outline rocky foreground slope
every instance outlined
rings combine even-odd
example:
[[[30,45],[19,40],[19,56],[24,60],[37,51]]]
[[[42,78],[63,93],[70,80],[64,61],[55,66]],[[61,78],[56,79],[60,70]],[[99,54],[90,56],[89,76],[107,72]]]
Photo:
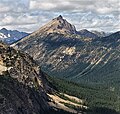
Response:
[[[25,54],[10,47],[2,43],[0,43],[0,114],[46,114],[50,113],[54,114],[61,114],[63,113],[68,114],[68,112],[77,113],[77,111],[71,108],[64,105],[64,103],[67,103],[75,107],[80,107],[83,109],[88,109],[86,108],[88,107],[83,105],[82,100],[72,96],[66,95],[67,101],[63,98],[60,97],[64,95],[65,94],[57,92],[50,82],[48,82],[46,78],[44,73],[40,70],[40,68],[29,55]],[[73,102],[73,97],[75,102]]]
[[[40,113],[43,114],[49,110],[48,100],[49,100],[45,91],[43,88],[43,83],[41,78],[42,78],[40,73],[39,68],[30,56],[27,55],[15,50],[4,44],[0,43],[0,114],[31,114],[35,113],[36,114]]]

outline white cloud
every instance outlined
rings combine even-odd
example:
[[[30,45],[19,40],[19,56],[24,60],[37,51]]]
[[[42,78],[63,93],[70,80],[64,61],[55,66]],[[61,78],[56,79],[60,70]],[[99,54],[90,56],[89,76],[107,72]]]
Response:
[[[57,6],[52,3],[47,2],[43,2],[33,1],[31,0],[30,3],[30,9],[34,10],[35,9],[49,10],[50,10],[56,7]]]
[[[44,24],[53,18],[59,15],[60,14],[64,16],[67,19],[79,29],[87,28],[88,29],[103,29],[107,31],[110,30],[110,31],[114,31],[119,30],[120,26],[120,13],[119,15],[120,9],[120,1],[118,0],[0,0],[0,28],[5,27],[11,28],[12,29],[14,28],[25,31],[33,31],[37,29]]]
[[[15,15],[17,16],[11,15],[4,15],[4,18],[1,19],[0,25],[2,26],[3,24],[3,26],[6,25],[22,25],[33,24],[37,23],[37,21],[38,17],[36,16],[34,16],[34,17],[27,14],[22,14],[24,15]]]
[[[15,19],[11,16],[5,16],[4,20],[3,18],[1,25],[2,23],[5,24],[9,24],[15,21]]]
[[[0,6],[0,13],[8,12],[10,9],[10,7],[5,5],[1,3]]]
[[[72,11],[74,10],[79,12],[80,11],[90,11],[94,12],[92,11],[99,13],[109,13],[118,11],[120,6],[118,5],[120,5],[120,1],[118,0],[103,0],[105,1],[101,0],[31,0],[30,3],[30,8],[35,10],[36,9],[48,10],[59,11],[68,11],[66,10]]]

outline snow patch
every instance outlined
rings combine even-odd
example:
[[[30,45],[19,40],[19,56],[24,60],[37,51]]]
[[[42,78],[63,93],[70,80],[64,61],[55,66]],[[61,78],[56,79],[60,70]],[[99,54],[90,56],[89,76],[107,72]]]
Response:
[[[7,38],[7,36],[2,33],[0,33],[0,38],[5,39],[3,38]]]

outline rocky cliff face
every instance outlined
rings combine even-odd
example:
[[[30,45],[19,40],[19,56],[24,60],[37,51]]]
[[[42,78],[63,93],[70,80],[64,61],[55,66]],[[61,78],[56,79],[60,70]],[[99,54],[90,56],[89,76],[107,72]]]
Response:
[[[31,57],[26,54],[20,53],[22,52],[17,51],[10,47],[1,43],[0,44],[0,113],[3,114],[34,114],[46,114],[50,107],[48,104],[49,99],[47,95],[43,86],[42,78],[43,78],[40,71],[38,66],[36,64]]]

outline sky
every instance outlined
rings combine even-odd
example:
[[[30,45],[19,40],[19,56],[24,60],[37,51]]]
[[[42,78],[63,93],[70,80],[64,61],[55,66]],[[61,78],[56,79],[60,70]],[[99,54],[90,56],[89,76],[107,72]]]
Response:
[[[42,26],[47,23],[54,18],[60,15],[61,15],[72,24],[75,25],[76,29],[79,30],[83,29],[94,30],[110,32],[120,31],[120,0],[0,0],[0,29],[3,28],[7,28],[7,29],[23,31],[28,32],[32,32],[38,29]]]

